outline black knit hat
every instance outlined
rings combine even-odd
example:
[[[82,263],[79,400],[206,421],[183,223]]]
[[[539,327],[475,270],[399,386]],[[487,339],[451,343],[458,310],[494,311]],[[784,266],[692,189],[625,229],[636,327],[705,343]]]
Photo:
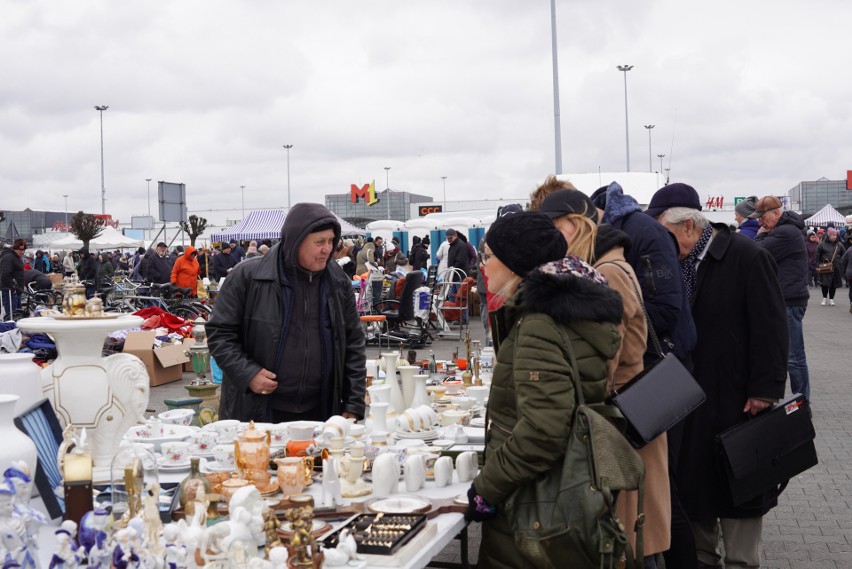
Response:
[[[514,273],[522,277],[526,276],[531,270],[545,263],[566,257],[567,243],[564,237],[547,216],[539,212],[521,212],[498,218],[490,227],[485,238],[487,245],[495,256]]]
[[[648,207],[645,212],[649,216],[656,217],[660,215],[668,209],[675,207],[684,207],[701,211],[702,207],[698,193],[693,187],[683,183],[673,183],[659,189],[652,197]]]
[[[569,214],[576,214],[588,217],[597,223],[598,217],[596,206],[588,196],[578,190],[568,189],[563,189],[555,192],[546,197],[541,203],[539,210],[552,219]]]

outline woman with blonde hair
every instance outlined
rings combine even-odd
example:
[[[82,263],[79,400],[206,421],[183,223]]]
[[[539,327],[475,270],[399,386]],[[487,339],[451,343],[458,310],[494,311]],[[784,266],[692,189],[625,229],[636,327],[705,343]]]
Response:
[[[609,287],[620,294],[623,302],[623,317],[617,328],[623,339],[617,355],[609,362],[608,394],[620,388],[644,369],[643,357],[647,347],[647,327],[642,297],[634,270],[625,258],[625,251],[630,249],[630,239],[628,235],[607,225],[598,226],[598,211],[589,198],[577,190],[563,189],[550,194],[541,204],[541,212],[551,218],[568,243],[567,253],[584,259],[606,278]],[[646,466],[643,549],[646,568],[656,568],[655,555],[670,548],[671,507],[668,468],[668,453],[667,436],[663,434],[638,451]],[[638,514],[635,492],[624,492],[618,497],[616,512],[627,528],[634,550],[636,537],[633,530]]]

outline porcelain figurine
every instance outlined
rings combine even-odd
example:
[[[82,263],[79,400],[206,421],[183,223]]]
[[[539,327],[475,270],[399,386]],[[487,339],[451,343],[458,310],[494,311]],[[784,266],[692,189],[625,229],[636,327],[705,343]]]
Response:
[[[278,546],[270,549],[268,557],[273,569],[286,569],[289,553],[286,547]]]
[[[321,500],[323,506],[330,507],[336,507],[343,504],[341,493],[341,485],[338,473],[337,459],[330,457],[323,461],[323,468]]]
[[[163,529],[163,539],[164,553],[165,569],[178,569],[186,566],[186,559],[187,555],[185,546],[179,542],[179,526],[176,524],[168,524]]]
[[[255,553],[249,553],[249,557],[255,557],[257,552],[256,538],[254,535],[254,516],[250,511],[242,507],[238,507],[230,511],[230,521],[222,523],[228,523],[230,527],[230,532],[222,542],[226,552],[239,554],[232,550],[239,544],[238,549],[245,548]],[[265,543],[265,535],[261,532]]]
[[[349,455],[339,461],[341,468],[341,495],[345,498],[353,498],[365,496],[373,492],[372,487],[361,479],[363,471],[364,463],[363,446],[360,456]]]
[[[88,560],[88,568],[110,567],[111,551],[109,545],[109,531],[112,525],[112,515],[105,509],[99,508],[85,514],[81,521],[79,533],[80,549],[84,549]]]
[[[63,528],[59,528],[54,533],[57,545],[57,550],[52,556],[48,568],[51,569],[76,569],[79,565],[79,561],[69,531]]]
[[[149,552],[153,557],[160,559],[164,556],[165,550],[160,538],[163,528],[159,510],[159,484],[155,482],[147,486],[143,498],[143,503],[144,537],[146,545],[145,550]]]
[[[85,317],[93,318],[102,317],[104,313],[104,309],[103,302],[100,297],[94,296],[87,301],[85,306],[84,313]]]
[[[237,490],[230,499],[229,504],[229,509],[231,513],[231,520],[233,521],[235,511],[240,508],[244,509],[249,515],[247,525],[254,542],[258,546],[263,546],[266,542],[263,514],[264,504],[260,493],[256,487],[252,486],[247,486]]]
[[[418,454],[406,457],[404,464],[404,478],[406,491],[410,493],[418,492],[425,484],[425,468],[423,456]]]
[[[475,451],[466,451],[459,454],[456,459],[456,469],[459,481],[460,482],[467,482],[471,481],[476,477],[478,470],[478,457]]]
[[[385,453],[376,457],[373,464],[372,474],[374,494],[378,497],[383,498],[398,493],[398,486],[400,474],[400,467],[399,462],[395,454],[391,453]]]
[[[453,470],[453,461],[452,457],[446,456],[442,456],[437,459],[434,466],[434,478],[436,487],[444,487],[452,484]]]

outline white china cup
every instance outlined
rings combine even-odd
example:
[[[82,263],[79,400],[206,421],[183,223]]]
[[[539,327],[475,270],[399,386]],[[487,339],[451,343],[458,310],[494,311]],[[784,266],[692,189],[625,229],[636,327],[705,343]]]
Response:
[[[203,430],[199,430],[191,433],[190,436],[192,443],[196,450],[202,452],[207,453],[211,452],[213,447],[217,444],[218,436],[216,432]]]
[[[191,443],[184,441],[169,441],[161,444],[162,454],[164,463],[173,465],[183,463],[187,461],[189,457],[189,451]]]
[[[235,456],[235,449],[233,444],[219,444],[213,447],[213,451],[214,457],[219,466],[224,468],[227,467],[234,468],[236,467]]]
[[[451,403],[457,405],[460,409],[464,410],[468,410],[472,408],[476,402],[475,398],[464,396],[457,396],[451,398]]]
[[[471,386],[466,389],[467,396],[472,398],[476,400],[476,406],[484,406],[486,398],[490,390],[490,387],[484,386]]]
[[[221,420],[210,424],[210,428],[217,433],[219,440],[233,439],[237,433],[241,422],[237,420]]]

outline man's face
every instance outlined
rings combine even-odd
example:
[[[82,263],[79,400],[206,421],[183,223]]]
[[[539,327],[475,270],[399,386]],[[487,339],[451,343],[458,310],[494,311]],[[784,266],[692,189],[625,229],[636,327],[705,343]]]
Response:
[[[383,240],[380,238],[376,238],[374,242],[376,247],[379,248],[383,246]]]
[[[674,235],[678,244],[679,259],[682,260],[686,258],[695,246],[701,236],[701,231],[697,229],[691,220],[686,220],[677,224],[669,223],[666,219],[665,212],[656,219]]]
[[[157,250],[158,255],[162,257],[165,255],[166,251],[166,247],[160,246],[158,246],[156,250]]]
[[[759,218],[759,222],[760,226],[768,230],[772,230],[776,226],[779,219],[782,213],[782,208],[776,208],[767,211]]]
[[[457,235],[448,235],[446,238],[447,242],[451,244],[454,243],[457,238]]]
[[[325,268],[333,250],[335,236],[333,228],[310,234],[300,243],[297,254],[299,267],[311,272],[319,272]]]

